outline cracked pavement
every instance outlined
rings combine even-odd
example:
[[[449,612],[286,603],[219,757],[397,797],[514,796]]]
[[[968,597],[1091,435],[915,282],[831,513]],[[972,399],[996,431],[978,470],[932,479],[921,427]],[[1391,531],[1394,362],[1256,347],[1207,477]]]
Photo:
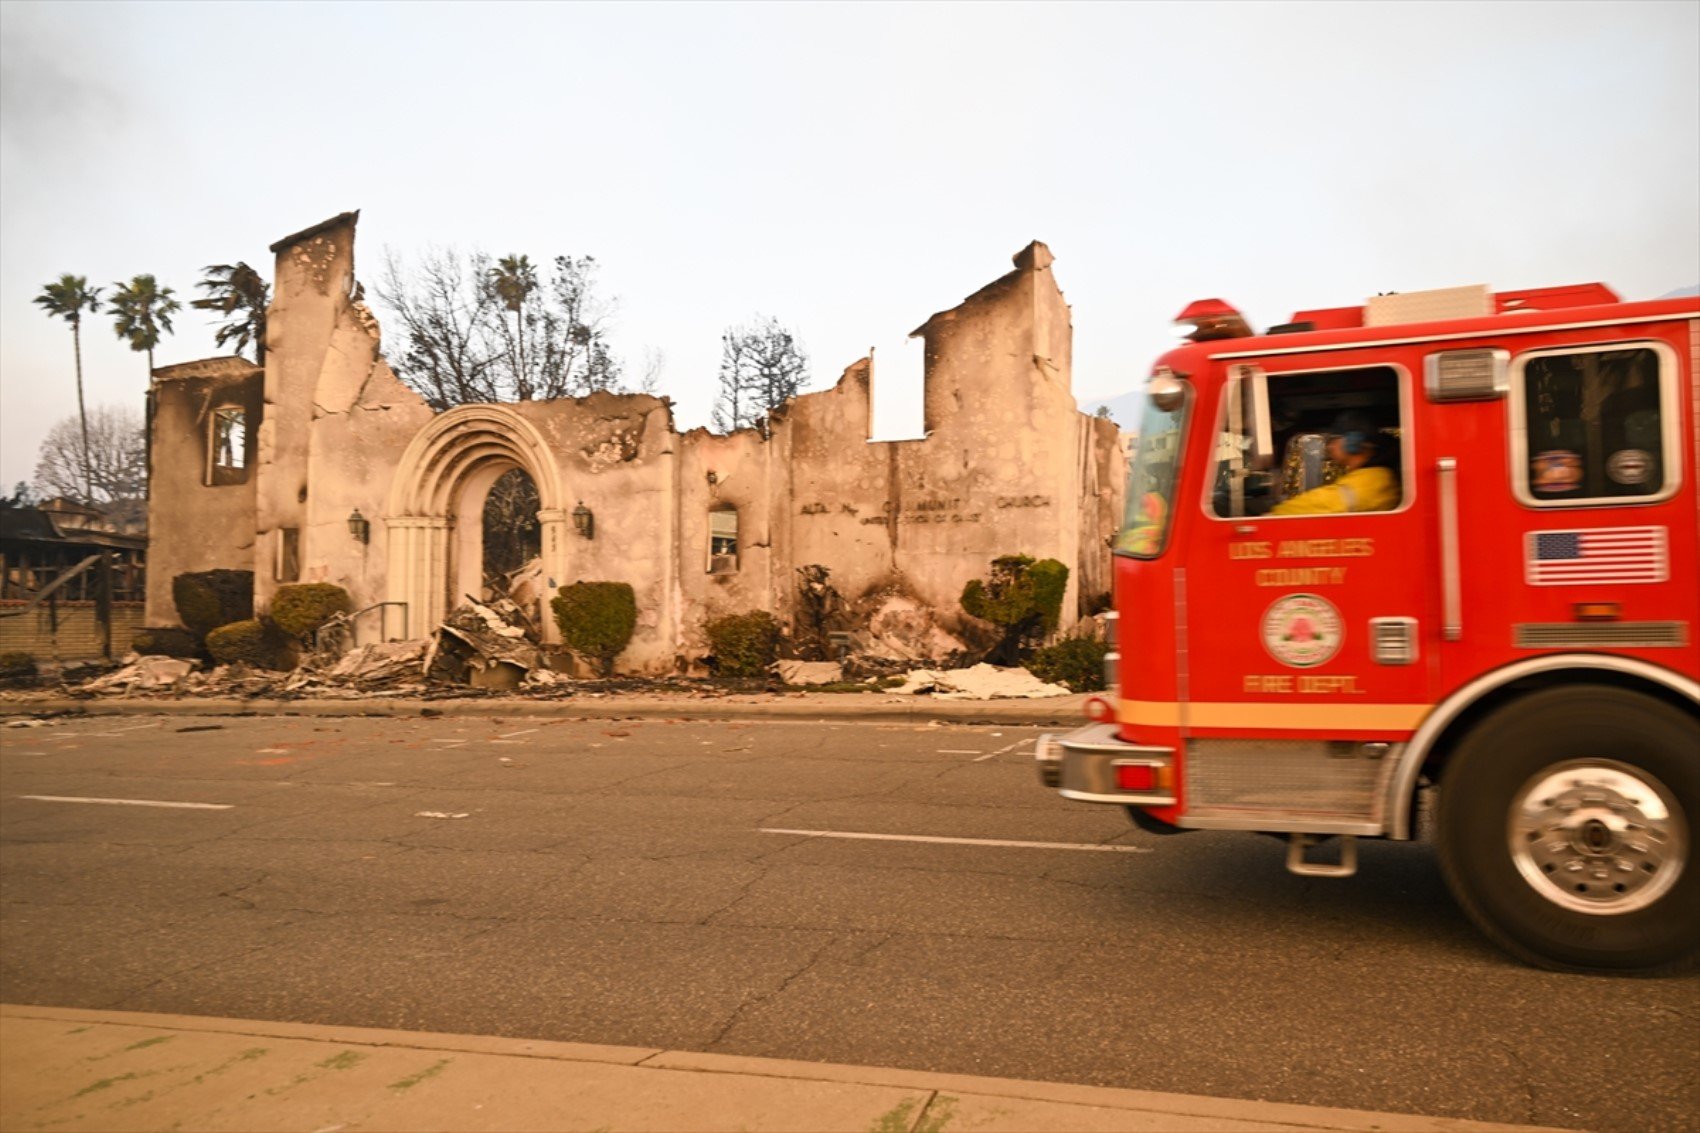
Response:
[[[1359,876],[1335,881],[1287,875],[1279,842],[1246,834],[1149,837],[1113,809],[1065,802],[1037,786],[1028,752],[1041,728],[900,723],[482,718],[131,718],[56,719],[39,728],[0,728],[0,996],[11,1002],[497,1035],[871,1065],[1609,1130],[1695,1129],[1700,1106],[1700,980],[1576,977],[1525,969],[1480,939],[1447,897],[1428,846],[1367,843]],[[763,834],[769,828],[1138,847],[1138,854]],[[23,794],[224,804],[220,811],[45,802]]]

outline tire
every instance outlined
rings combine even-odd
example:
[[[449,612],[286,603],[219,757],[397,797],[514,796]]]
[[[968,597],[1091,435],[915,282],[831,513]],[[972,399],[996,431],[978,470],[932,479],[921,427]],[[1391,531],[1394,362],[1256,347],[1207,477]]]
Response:
[[[1557,687],[1532,693],[1494,712],[1466,735],[1441,774],[1437,836],[1442,871],[1458,903],[1489,938],[1525,962],[1556,969],[1647,973],[1686,966],[1700,949],[1700,865],[1695,858],[1696,835],[1700,833],[1700,720],[1662,701],[1603,685]]]

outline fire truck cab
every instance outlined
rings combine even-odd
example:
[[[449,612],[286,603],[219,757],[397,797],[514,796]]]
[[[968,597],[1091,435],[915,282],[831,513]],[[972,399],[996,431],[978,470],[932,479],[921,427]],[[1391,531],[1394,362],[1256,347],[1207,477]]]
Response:
[[[1700,647],[1700,506],[1696,417],[1700,410],[1700,297],[1626,303],[1601,284],[1494,293],[1481,286],[1375,297],[1361,307],[1308,311],[1260,335],[1221,300],[1194,302],[1180,316],[1188,339],[1154,366],[1130,468],[1126,521],[1115,545],[1116,666],[1112,693],[1094,704],[1095,723],[1038,745],[1040,780],[1070,799],[1123,806],[1146,831],[1237,830],[1283,834],[1293,872],[1333,877],[1355,872],[1355,838],[1413,839],[1423,789],[1434,787],[1433,831],[1443,872],[1459,903],[1491,939],[1527,962],[1567,969],[1659,970],[1686,964],[1700,949]]]

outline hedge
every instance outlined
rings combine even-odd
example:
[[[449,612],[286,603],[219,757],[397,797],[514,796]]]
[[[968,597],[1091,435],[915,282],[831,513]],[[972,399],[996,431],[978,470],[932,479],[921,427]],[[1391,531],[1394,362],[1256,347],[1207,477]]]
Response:
[[[270,618],[280,629],[301,641],[310,644],[316,631],[336,614],[346,614],[352,612],[352,602],[347,590],[331,583],[305,583],[279,586],[271,601]]]
[[[762,676],[776,660],[781,632],[780,623],[767,611],[752,611],[747,613],[724,616],[707,622],[704,628],[711,647],[716,673],[722,676],[745,677]]]
[[[207,635],[206,648],[214,660],[221,664],[241,662],[263,669],[282,670],[293,668],[296,660],[290,641],[274,624],[258,619],[247,619],[217,628]]]
[[[576,583],[562,587],[551,601],[551,607],[564,642],[576,655],[597,661],[601,676],[612,676],[614,661],[629,643],[635,629],[637,612],[633,587],[623,582],[592,581]]]
[[[216,569],[177,575],[172,582],[173,597],[180,620],[194,636],[197,643],[203,642],[209,633],[218,627],[253,618],[253,571]]]

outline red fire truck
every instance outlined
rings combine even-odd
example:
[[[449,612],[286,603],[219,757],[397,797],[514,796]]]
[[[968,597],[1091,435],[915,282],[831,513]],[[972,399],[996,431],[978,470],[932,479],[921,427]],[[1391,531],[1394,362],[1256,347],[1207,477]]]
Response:
[[[1360,307],[1308,311],[1259,335],[1219,299],[1191,304],[1178,321],[1188,339],[1153,369],[1130,471],[1126,524],[1116,543],[1114,602],[1120,628],[1113,693],[1092,703],[1093,724],[1038,745],[1040,780],[1070,799],[1124,806],[1145,831],[1242,830],[1284,835],[1289,870],[1319,877],[1354,873],[1357,838],[1411,839],[1431,822],[1443,871],[1459,903],[1492,939],[1523,960],[1563,969],[1653,970],[1684,966],[1700,949],[1700,644],[1700,492],[1700,297],[1626,303],[1601,284],[1494,293],[1482,287],[1377,296]]]

